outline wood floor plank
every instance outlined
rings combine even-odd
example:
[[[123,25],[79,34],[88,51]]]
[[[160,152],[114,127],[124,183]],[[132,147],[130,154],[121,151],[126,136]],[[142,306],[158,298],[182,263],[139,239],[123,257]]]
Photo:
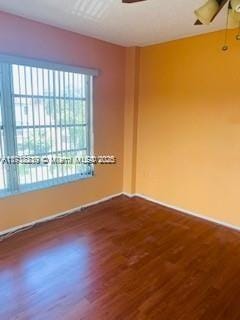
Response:
[[[121,196],[104,203],[85,209],[77,214],[40,225],[0,242],[0,320],[7,320],[152,320],[240,320],[240,233],[223,227],[164,208],[158,205],[136,197],[131,199]]]

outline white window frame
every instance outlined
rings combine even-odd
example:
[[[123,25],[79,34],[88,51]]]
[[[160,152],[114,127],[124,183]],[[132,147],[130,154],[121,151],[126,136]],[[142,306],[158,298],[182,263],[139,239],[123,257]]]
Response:
[[[13,98],[13,87],[11,69],[11,65],[17,65],[47,69],[54,71],[59,71],[82,74],[86,76],[87,95],[86,99],[88,115],[88,155],[93,155],[94,136],[93,127],[93,78],[99,75],[99,71],[95,69],[85,68],[39,60],[31,59],[0,54],[0,91],[2,119],[4,130],[4,147],[6,152],[6,156],[16,156],[16,129],[15,112]],[[12,195],[30,191],[38,190],[91,177],[94,175],[94,168],[92,165],[92,171],[90,175],[84,176],[76,174],[70,176],[66,176],[50,180],[31,183],[30,184],[20,185],[16,166],[11,165],[6,167],[7,188],[3,190],[0,190],[0,198]]]

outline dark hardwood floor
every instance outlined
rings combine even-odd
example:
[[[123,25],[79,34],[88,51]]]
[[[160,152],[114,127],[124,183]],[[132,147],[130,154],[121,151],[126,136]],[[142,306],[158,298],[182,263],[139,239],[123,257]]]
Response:
[[[16,319],[21,320],[59,320],[64,319],[73,320],[135,320],[139,319],[174,320],[240,320],[240,233],[197,219],[165,209],[157,205],[138,198],[129,199],[123,196],[87,209],[79,213],[57,221],[46,223],[24,232],[0,243],[0,320]]]

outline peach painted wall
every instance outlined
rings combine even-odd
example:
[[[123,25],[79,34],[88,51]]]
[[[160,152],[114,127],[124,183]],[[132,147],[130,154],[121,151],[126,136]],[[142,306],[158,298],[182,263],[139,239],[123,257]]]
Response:
[[[0,12],[0,53],[11,54],[34,58],[45,59],[56,62],[100,69],[101,73],[94,83],[94,117],[95,139],[95,154],[114,154],[117,158],[117,166],[97,167],[95,177],[85,180],[58,187],[51,188],[43,191],[39,191],[7,198],[0,200],[0,231],[76,207],[122,191],[123,177],[123,131],[124,97],[124,81],[125,49],[121,47],[42,24]]]
[[[223,39],[223,31],[153,46],[142,48],[140,60],[140,75],[138,131],[136,192],[146,195],[163,202],[235,225],[240,227],[240,84],[240,43],[234,40],[235,33],[230,33],[229,42],[230,48],[228,52],[221,51]]]

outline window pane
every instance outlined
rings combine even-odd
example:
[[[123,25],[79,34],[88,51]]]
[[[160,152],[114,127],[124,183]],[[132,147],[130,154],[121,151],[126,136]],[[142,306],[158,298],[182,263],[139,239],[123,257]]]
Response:
[[[17,155],[21,156],[26,155],[36,156],[60,157],[78,157],[87,155],[87,150],[90,150],[88,113],[89,107],[87,103],[87,83],[85,75],[68,72],[51,70],[26,66],[12,65],[13,85],[13,96],[16,126],[16,141]],[[77,175],[90,175],[92,171],[92,167],[88,165],[70,163],[62,165],[58,164],[48,165],[42,163],[33,165],[21,164],[18,171],[20,185],[27,185],[52,180],[54,184],[60,179],[69,177],[69,179]]]

